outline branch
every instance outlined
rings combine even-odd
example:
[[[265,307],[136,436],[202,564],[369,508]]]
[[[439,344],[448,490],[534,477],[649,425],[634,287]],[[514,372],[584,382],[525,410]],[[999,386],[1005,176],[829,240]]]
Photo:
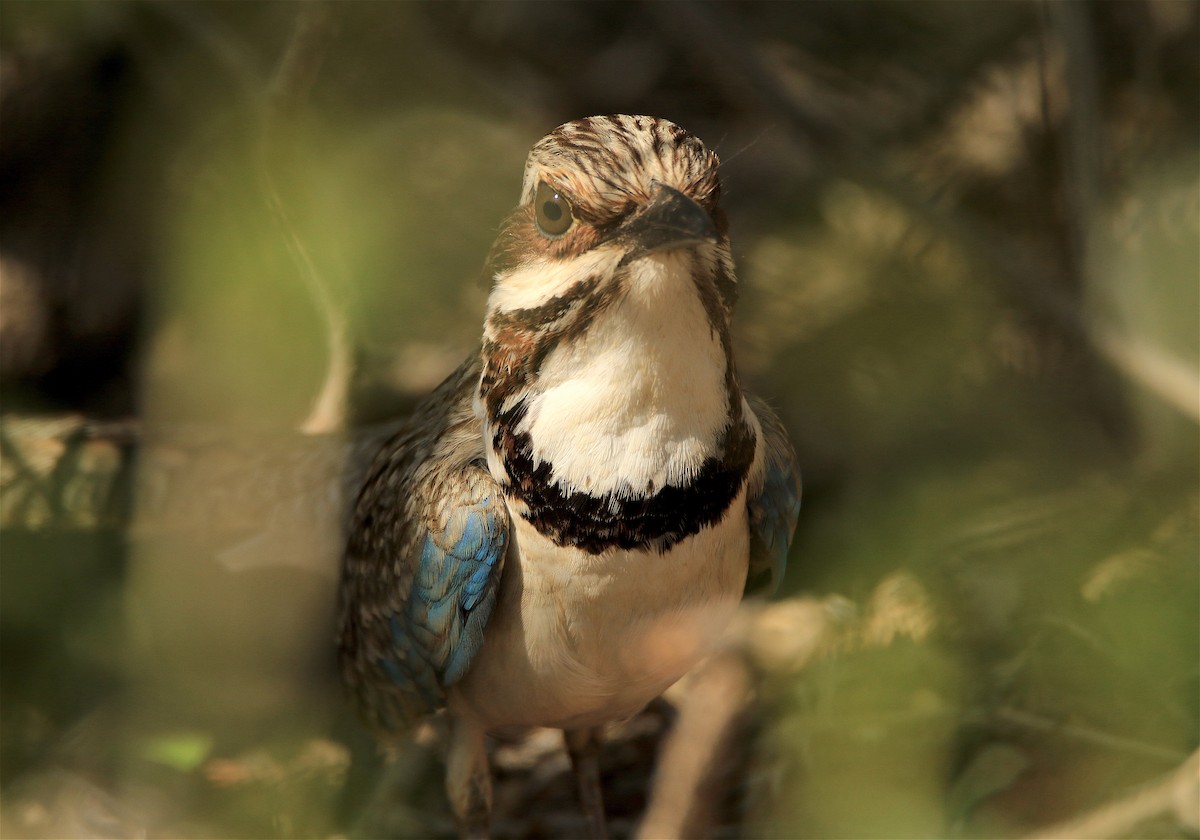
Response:
[[[1029,840],[1084,840],[1088,838],[1113,838],[1130,836],[1138,826],[1155,818],[1172,817],[1188,830],[1194,832],[1200,829],[1200,751],[1196,751],[1173,772],[1136,790],[1124,797],[1108,803],[1079,816],[1047,827],[1029,836]]]
[[[310,434],[331,433],[345,427],[349,386],[353,370],[353,359],[346,312],[334,299],[328,281],[322,276],[281,195],[275,173],[274,161],[280,156],[284,139],[291,136],[295,121],[306,103],[325,53],[337,32],[335,5],[325,0],[307,0],[298,13],[294,33],[281,59],[270,86],[259,145],[258,171],[261,189],[307,290],[324,323],[328,360],[322,386],[307,417],[300,425],[301,431]]]
[[[721,800],[743,735],[739,722],[745,710],[751,690],[751,673],[741,655],[735,652],[725,652],[714,657],[686,679],[686,686],[679,691],[679,715],[663,744],[652,784],[647,810],[635,835],[639,840],[667,837],[704,837],[713,834],[715,809]]]

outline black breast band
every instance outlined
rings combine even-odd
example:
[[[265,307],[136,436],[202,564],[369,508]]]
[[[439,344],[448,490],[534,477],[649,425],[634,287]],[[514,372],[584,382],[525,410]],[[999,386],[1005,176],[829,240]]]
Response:
[[[650,494],[592,494],[568,489],[552,479],[552,464],[534,460],[529,432],[514,433],[526,411],[523,400],[497,418],[493,441],[508,474],[505,490],[528,507],[524,517],[542,534],[559,545],[577,547],[594,555],[614,546],[622,549],[649,548],[664,552],[683,539],[720,520],[742,488],[754,456],[756,438],[739,411],[725,430],[718,455],[707,458],[686,485],[667,485]]]

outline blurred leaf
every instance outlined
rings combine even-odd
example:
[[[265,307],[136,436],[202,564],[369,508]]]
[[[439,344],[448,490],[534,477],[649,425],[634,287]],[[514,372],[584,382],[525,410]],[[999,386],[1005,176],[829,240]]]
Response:
[[[213,738],[209,733],[189,732],[178,732],[152,737],[144,742],[141,752],[145,760],[157,763],[185,773],[195,770],[204,762],[212,750]]]

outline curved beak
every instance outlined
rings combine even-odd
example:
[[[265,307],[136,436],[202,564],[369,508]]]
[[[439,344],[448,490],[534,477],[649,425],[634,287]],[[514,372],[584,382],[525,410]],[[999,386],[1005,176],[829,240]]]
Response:
[[[630,248],[622,260],[623,264],[649,254],[718,239],[716,227],[709,213],[695,201],[680,191],[659,182],[650,201],[616,231],[613,238]]]

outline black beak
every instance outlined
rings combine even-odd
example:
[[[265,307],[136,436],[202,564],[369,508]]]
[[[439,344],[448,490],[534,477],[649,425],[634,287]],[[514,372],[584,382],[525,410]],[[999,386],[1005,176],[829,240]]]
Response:
[[[621,262],[626,263],[652,253],[718,239],[718,234],[710,214],[695,201],[680,191],[660,183],[656,185],[651,201],[615,231],[614,239],[630,248]]]

